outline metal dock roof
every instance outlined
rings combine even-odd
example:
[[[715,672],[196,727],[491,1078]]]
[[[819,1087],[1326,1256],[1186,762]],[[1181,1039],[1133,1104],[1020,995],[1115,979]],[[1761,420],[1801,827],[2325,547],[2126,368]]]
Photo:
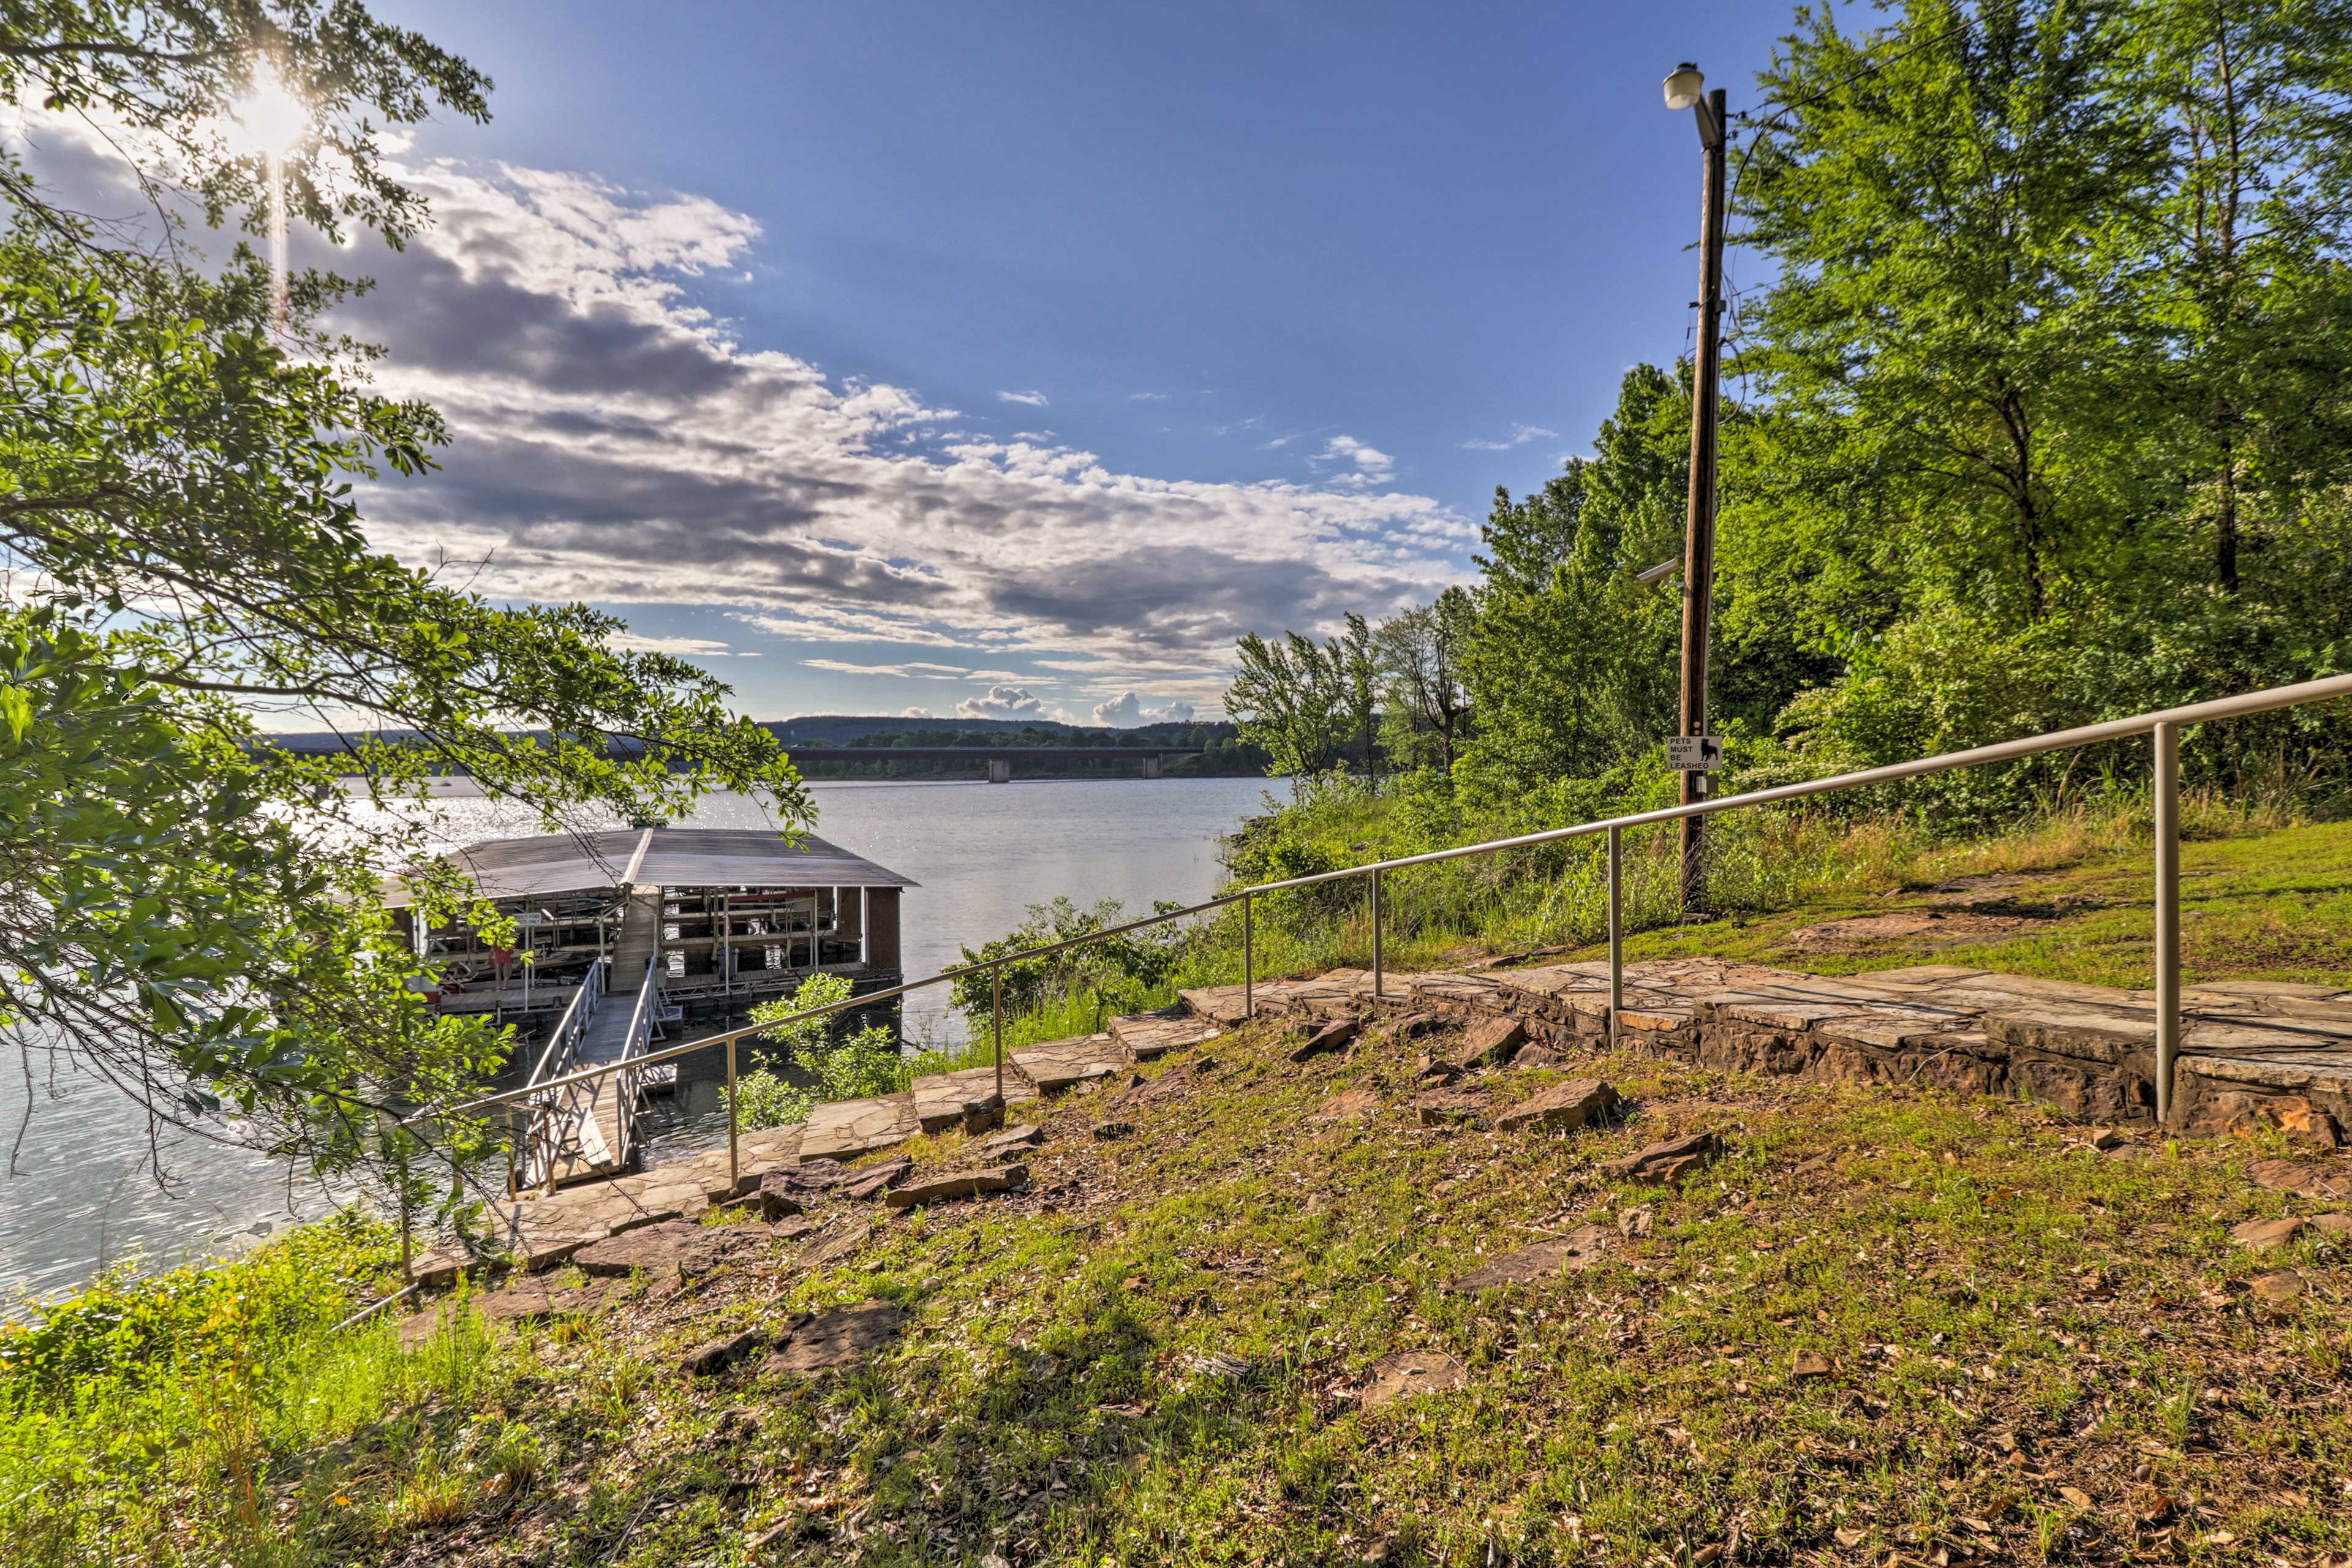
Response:
[[[915,887],[919,883],[813,835],[803,835],[796,846],[761,830],[654,828],[613,830],[583,835],[557,834],[478,842],[444,856],[469,877],[485,898],[500,900],[618,888],[625,882],[674,889],[718,887]],[[399,909],[412,901],[404,879],[394,877],[383,882],[383,904]]]

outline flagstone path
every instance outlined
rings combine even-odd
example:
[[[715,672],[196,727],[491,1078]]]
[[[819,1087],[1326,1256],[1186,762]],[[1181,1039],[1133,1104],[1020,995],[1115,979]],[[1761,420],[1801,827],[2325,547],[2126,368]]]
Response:
[[[1918,1083],[2035,1100],[2091,1121],[2151,1121],[2157,1024],[2152,994],[1934,964],[1837,977],[1689,956],[1626,965],[1619,1043],[1718,1068],[1866,1082]],[[524,1197],[500,1206],[501,1246],[528,1268],[548,1268],[607,1237],[682,1217],[757,1190],[762,1175],[808,1160],[856,1158],[933,1131],[985,1131],[1001,1124],[1007,1106],[1065,1092],[1213,1038],[1244,1019],[1241,986],[1184,991],[1176,1009],[1112,1020],[1103,1033],[1009,1051],[999,1100],[993,1066],[918,1079],[908,1093],[819,1106],[805,1125],[744,1134],[733,1181],[724,1148],[639,1173]],[[2186,989],[2171,1129],[2192,1136],[2273,1128],[2300,1142],[2333,1147],[2352,1125],[2352,991],[2268,982],[2229,982]],[[1610,1021],[1605,963],[1388,975],[1376,998],[1370,973],[1349,969],[1255,986],[1256,1014],[1306,1025],[1393,1015],[1396,1023],[1359,1037],[1354,1048],[1409,1051],[1413,1015],[1436,1015],[1468,1026],[1511,1018],[1538,1045],[1560,1050],[1605,1043]],[[425,1283],[446,1283],[469,1259],[447,1248],[418,1261]]]

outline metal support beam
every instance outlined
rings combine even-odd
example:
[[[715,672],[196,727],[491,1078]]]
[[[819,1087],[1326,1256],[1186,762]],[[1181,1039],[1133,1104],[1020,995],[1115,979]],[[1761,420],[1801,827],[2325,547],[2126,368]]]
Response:
[[[2156,1072],[2157,1117],[2159,1124],[2168,1124],[2172,1115],[2174,1071],[2180,1034],[2180,970],[2179,773],[2178,726],[2168,721],[2154,726],[2155,954],[2158,1025]]]
[[[1377,1002],[1383,998],[1382,897],[1382,876],[1379,869],[1370,872],[1370,910],[1373,980],[1373,999]]]
[[[1607,835],[1607,932],[1610,974],[1608,1039],[1612,1049],[1619,1045],[1620,1017],[1622,1007],[1622,828],[1612,826]]]
[[[1245,891],[1241,900],[1244,942],[1244,970],[1243,984],[1245,1019],[1254,1018],[1254,952],[1253,897]]]

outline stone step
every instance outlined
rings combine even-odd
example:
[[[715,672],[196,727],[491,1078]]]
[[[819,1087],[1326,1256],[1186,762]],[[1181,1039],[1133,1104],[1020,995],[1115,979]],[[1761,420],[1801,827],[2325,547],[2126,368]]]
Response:
[[[832,1102],[815,1107],[805,1124],[799,1152],[802,1159],[831,1158],[844,1161],[911,1139],[921,1130],[911,1092],[877,1098]]]
[[[1108,1030],[1131,1063],[1149,1063],[1171,1052],[1217,1038],[1223,1028],[1201,1017],[1159,1013],[1115,1017],[1108,1022]]]
[[[1011,1052],[1010,1058],[1041,1096],[1055,1094],[1083,1083],[1109,1078],[1128,1066],[1123,1049],[1109,1033],[1032,1045]]]

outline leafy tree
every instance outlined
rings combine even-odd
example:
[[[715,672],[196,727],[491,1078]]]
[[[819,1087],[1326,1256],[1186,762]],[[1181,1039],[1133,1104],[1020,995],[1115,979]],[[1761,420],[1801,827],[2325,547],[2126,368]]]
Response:
[[[1379,750],[1381,685],[1380,654],[1373,631],[1363,616],[1350,612],[1345,618],[1346,632],[1335,646],[1343,684],[1346,715],[1355,741],[1359,769],[1368,778],[1377,779],[1381,771]]]
[[[1751,243],[1774,256],[1781,275],[1755,305],[1739,362],[1797,439],[1756,458],[1808,464],[1775,532],[1899,575],[1922,593],[1968,599],[1990,620],[2014,628],[2058,613],[2104,574],[2124,519],[2150,500],[2126,423],[2155,364],[2155,347],[2132,308],[2145,248],[2128,238],[2150,220],[2148,191],[2160,162],[2157,137],[2106,91],[2111,39],[2099,10],[2062,0],[2030,0],[1966,8],[1948,0],[1916,0],[1894,27],[1848,37],[1827,11],[1811,12],[1761,81],[1771,97],[1797,107],[1757,137],[1738,193]],[[1884,496],[1899,526],[1835,513],[1845,469]]]
[[[1461,655],[1462,677],[1478,728],[1459,771],[1475,798],[1502,798],[1604,770],[1673,730],[1678,615],[1672,597],[1637,584],[1634,574],[1678,553],[1687,476],[1688,394],[1665,372],[1644,364],[1625,374],[1616,412],[1602,426],[1594,458],[1574,459],[1540,491],[1517,501],[1502,490],[1482,531],[1484,576]]]
[[[1886,27],[1849,37],[1824,13],[1805,13],[1764,81],[1785,105],[1758,137],[1738,204],[1779,278],[1750,308],[1739,359],[1762,403],[1726,440],[1723,636],[1798,699],[1786,720],[1821,763],[1879,761],[2341,669],[2352,643],[2352,509],[2347,509],[2344,382],[2352,366],[2344,141],[2352,76],[2352,14],[2340,5],[2158,0],[2097,5],[2043,0],[1973,6],[1911,0]],[[2237,724],[2196,735],[2189,765],[2224,780],[2289,759],[2343,764],[2316,714]],[[2018,771],[2018,782],[2054,778],[2055,761]]]
[[[1346,656],[1335,641],[1320,645],[1293,631],[1272,642],[1255,633],[1244,635],[1237,646],[1237,671],[1223,700],[1226,711],[1237,723],[1241,739],[1266,752],[1273,773],[1297,780],[1333,765],[1340,758],[1348,730],[1349,676]]]
[[[352,484],[383,473],[426,474],[445,431],[431,409],[366,391],[366,348],[330,335],[321,314],[360,285],[320,274],[294,279],[281,326],[261,267],[244,245],[207,256],[201,242],[230,223],[263,224],[263,166],[225,131],[230,101],[267,73],[308,104],[314,128],[283,165],[292,213],[331,236],[365,226],[399,244],[428,217],[378,157],[379,125],[414,123],[436,108],[482,119],[489,82],[462,61],[345,0],[238,0],[131,8],[66,0],[0,4],[0,95],[100,127],[164,227],[130,231],[91,220],[0,145],[0,565],[10,589],[0,604],[0,1021],[136,1094],[156,1117],[204,1127],[227,1104],[323,1170],[412,1170],[416,1149],[383,1131],[385,1110],[468,1093],[505,1055],[504,1037],[423,1006],[417,963],[375,910],[378,873],[420,855],[419,814],[395,811],[426,772],[470,772],[488,792],[532,803],[551,829],[604,816],[670,817],[713,786],[768,793],[783,827],[806,820],[807,800],[772,736],[727,710],[727,689],[682,660],[612,651],[619,622],[580,605],[505,609],[368,549]],[[354,801],[322,763],[267,744],[259,725],[289,722],[353,733],[373,773]],[[445,866],[416,872],[425,917],[448,916],[468,895]],[[478,1143],[478,1130],[450,1129],[460,1159]]]
[[[2189,488],[2185,509],[2208,545],[2211,583],[2227,594],[2241,588],[2243,554],[2263,550],[2284,509],[2345,477],[2352,461],[2352,408],[2342,380],[2342,320],[2352,306],[2352,279],[2342,264],[2352,221],[2352,9],[2332,0],[2165,0],[2133,7],[2117,31],[2113,92],[2126,110],[2156,127],[2165,161],[2152,192],[2152,224],[2138,308],[2165,337],[2159,391],[2179,421]]]
[[[1382,686],[1382,745],[1393,764],[1402,770],[1430,768],[1450,780],[1469,708],[1468,694],[1463,683],[1463,658],[1475,629],[1476,612],[1469,592],[1458,586],[1445,589],[1432,605],[1410,611],[1381,623],[1374,638]]]

